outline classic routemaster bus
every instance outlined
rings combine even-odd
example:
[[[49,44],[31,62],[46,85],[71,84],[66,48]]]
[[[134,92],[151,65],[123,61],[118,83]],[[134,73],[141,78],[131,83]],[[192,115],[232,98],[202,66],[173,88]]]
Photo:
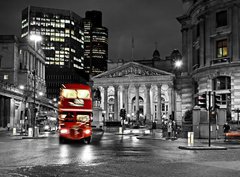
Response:
[[[92,98],[91,87],[87,85],[81,84],[63,84],[60,90],[59,105],[59,112],[58,116],[59,124],[59,139],[60,143],[65,142],[63,141],[67,139],[74,140],[84,140],[86,144],[91,142],[92,132],[91,124],[92,120]]]

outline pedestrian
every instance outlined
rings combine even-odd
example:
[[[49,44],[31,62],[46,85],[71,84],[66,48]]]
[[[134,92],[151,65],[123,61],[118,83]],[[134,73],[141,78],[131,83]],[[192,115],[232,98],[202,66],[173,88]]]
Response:
[[[143,120],[145,126],[146,122],[146,115],[144,118],[144,122]]]
[[[177,125],[176,121],[173,120],[172,123],[172,130],[173,134],[172,132],[172,138],[176,138],[177,129]]]
[[[152,129],[156,129],[156,122],[154,120],[152,124]]]
[[[168,140],[171,136],[172,132],[172,122],[173,121],[169,120],[167,126],[168,136]]]
[[[226,122],[223,126],[223,130],[225,137],[225,142],[227,138],[226,134],[228,133],[230,129],[230,125]]]
[[[9,132],[10,128],[10,123],[7,123],[7,129]]]

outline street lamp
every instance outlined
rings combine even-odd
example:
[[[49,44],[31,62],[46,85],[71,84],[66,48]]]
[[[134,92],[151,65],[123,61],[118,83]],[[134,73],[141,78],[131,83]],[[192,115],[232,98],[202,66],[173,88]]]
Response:
[[[28,117],[27,108],[28,107],[27,104],[28,97],[31,97],[32,93],[30,90],[28,83],[27,85],[19,85],[19,90],[20,88],[23,92],[24,100],[23,98],[24,102],[24,119],[22,120],[21,127],[21,133],[25,132],[26,134],[28,130],[27,128],[29,123],[30,122],[27,122]],[[24,132],[23,130],[24,128]]]
[[[179,69],[180,68],[181,68],[183,63],[182,60],[176,60],[175,63],[175,67]]]
[[[24,91],[25,87],[24,85],[20,85],[19,87],[22,91],[23,89]]]
[[[34,84],[33,99],[33,117],[32,121],[33,131],[33,137],[35,137],[35,132],[36,116],[36,71],[37,55],[37,42],[38,42],[42,41],[42,37],[41,36],[36,34],[31,34],[33,35],[30,35],[29,39],[31,40],[29,41],[34,41],[35,57],[35,61],[34,70],[32,72],[34,80]]]

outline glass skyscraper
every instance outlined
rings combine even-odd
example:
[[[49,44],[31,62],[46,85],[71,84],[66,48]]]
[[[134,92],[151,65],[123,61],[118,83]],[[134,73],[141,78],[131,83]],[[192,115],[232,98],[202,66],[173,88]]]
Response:
[[[82,83],[89,79],[88,78],[84,70],[84,30],[83,19],[72,11],[56,9],[37,7],[30,6],[22,11],[22,32],[21,37],[27,39],[28,36],[32,34],[37,34],[42,36],[43,38],[41,45],[46,57],[46,76],[47,96],[54,98],[58,97],[59,91],[61,84],[66,83]]]
[[[91,75],[92,76],[94,76],[106,71],[107,71],[108,50],[108,30],[107,28],[102,26],[102,13],[99,11],[94,11],[87,11],[85,15],[84,24],[84,31],[85,39],[84,43],[85,47],[84,59],[85,71]]]

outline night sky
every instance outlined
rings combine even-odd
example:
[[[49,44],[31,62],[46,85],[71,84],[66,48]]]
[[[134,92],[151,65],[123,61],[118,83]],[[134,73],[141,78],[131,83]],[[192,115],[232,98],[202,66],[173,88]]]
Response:
[[[71,10],[82,17],[85,17],[85,12],[89,10],[98,10],[102,11],[103,17],[103,26],[107,27],[109,31],[109,59],[115,61],[118,59],[131,60],[132,35],[134,38],[134,59],[147,59],[151,58],[156,45],[156,43],[162,59],[169,55],[173,49],[179,49],[181,52],[181,27],[175,17],[181,16],[183,12],[182,7],[182,0],[1,0],[0,7],[0,34],[3,35],[7,34],[20,36],[21,20],[21,11],[29,5],[62,9]]]

